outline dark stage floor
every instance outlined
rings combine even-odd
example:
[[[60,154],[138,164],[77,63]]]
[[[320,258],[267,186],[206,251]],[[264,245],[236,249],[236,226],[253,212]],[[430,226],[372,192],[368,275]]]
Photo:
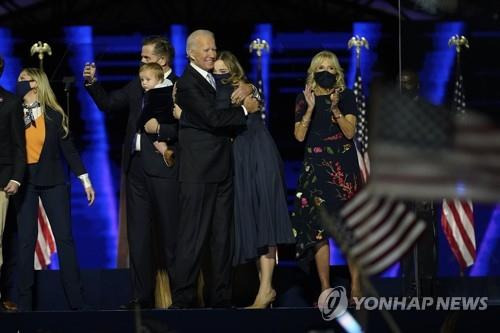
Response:
[[[324,322],[318,309],[312,308],[276,308],[278,309],[256,310],[230,309],[226,310],[212,309],[188,310],[145,310],[140,312],[128,311],[115,311],[49,312],[17,313],[13,314],[0,313],[0,331],[4,333],[19,332],[56,333],[118,332],[122,333],[135,332],[257,332],[345,332],[337,321]],[[496,306],[483,311],[459,311],[455,312],[441,311],[392,311],[391,314],[402,332],[469,332],[498,331],[500,307]],[[389,328],[377,311],[350,311],[354,317],[365,324],[365,332],[389,332]]]
[[[0,333],[21,332],[47,333],[52,332],[205,332],[344,332],[337,321],[324,321],[319,310],[311,306],[320,292],[309,286],[317,283],[293,265],[279,265],[276,271],[275,280],[278,296],[272,309],[262,310],[246,310],[241,308],[251,303],[258,287],[256,277],[252,272],[253,264],[236,271],[233,299],[237,308],[224,310],[216,309],[122,311],[116,309],[130,299],[130,287],[128,270],[82,270],[82,279],[86,298],[91,310],[79,312],[66,311],[67,307],[58,271],[42,271],[36,273],[35,306],[38,311],[27,313],[0,313]],[[488,296],[488,308],[482,311],[408,310],[389,311],[402,332],[468,332],[497,331],[500,324],[500,281],[498,277],[482,278],[441,278],[435,281],[435,296]],[[357,310],[352,307],[347,310],[370,332],[388,332],[389,328],[378,310]],[[372,281],[380,296],[402,296],[402,280],[394,278],[374,278]],[[337,266],[332,268],[332,286],[348,286],[349,276],[344,266]]]

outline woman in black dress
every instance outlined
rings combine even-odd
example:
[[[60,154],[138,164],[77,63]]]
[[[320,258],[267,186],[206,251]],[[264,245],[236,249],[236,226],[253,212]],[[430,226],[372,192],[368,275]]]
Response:
[[[314,259],[316,264],[322,291],[330,288],[330,254],[328,235],[322,226],[316,205],[320,202],[330,213],[338,212],[345,203],[354,196],[361,186],[361,178],[353,139],[356,127],[356,107],[354,93],[345,87],[343,71],[334,53],[327,51],[322,51],[314,56],[309,67],[305,90],[296,98],[294,137],[301,142],[306,141],[305,154],[296,194],[295,212],[291,215],[297,243],[297,257],[302,267],[308,267],[309,262]],[[360,295],[359,279],[356,270],[349,265],[351,276],[351,297]]]
[[[260,284],[259,290],[254,303],[248,308],[265,308],[274,300],[276,293],[272,286],[272,278],[274,267],[276,263],[276,248],[278,244],[295,243],[294,239],[286,201],[286,193],[282,171],[282,161],[273,139],[263,123],[261,112],[248,115],[247,126],[236,130],[236,137],[233,144],[234,165],[235,237],[235,249],[233,263],[235,265],[257,260],[257,265],[259,270]],[[245,75],[241,66],[233,54],[224,51],[219,54],[214,66],[214,75],[217,85],[217,108],[228,108],[231,103],[231,95],[234,89],[241,83],[246,81]],[[256,93],[252,98],[260,98]]]

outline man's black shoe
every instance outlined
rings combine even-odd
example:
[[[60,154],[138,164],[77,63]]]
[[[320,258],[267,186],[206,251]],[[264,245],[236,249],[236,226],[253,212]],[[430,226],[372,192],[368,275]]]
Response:
[[[142,304],[136,299],[133,299],[126,304],[120,305],[120,309],[123,310],[134,310],[139,309],[150,308]]]

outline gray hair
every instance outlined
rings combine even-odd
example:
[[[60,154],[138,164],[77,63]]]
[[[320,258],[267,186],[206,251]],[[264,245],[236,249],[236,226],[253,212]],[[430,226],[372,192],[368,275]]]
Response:
[[[210,31],[208,30],[200,29],[192,32],[188,37],[186,43],[186,54],[189,55],[189,51],[193,49],[197,39],[202,36],[208,36],[214,38],[214,34]]]

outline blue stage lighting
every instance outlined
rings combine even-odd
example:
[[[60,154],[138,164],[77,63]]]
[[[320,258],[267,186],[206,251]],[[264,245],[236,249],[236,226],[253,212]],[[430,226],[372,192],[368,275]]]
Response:
[[[170,40],[174,48],[175,52],[175,56],[173,62],[173,68],[176,75],[181,76],[188,62],[187,57],[186,50],[187,28],[185,25],[173,24],[170,28]]]
[[[10,29],[4,28],[0,28],[0,54],[4,60],[4,70],[3,74],[0,78],[0,85],[11,92],[15,92],[15,83],[19,74],[21,70],[20,61],[13,56],[14,44],[14,40],[11,35]],[[30,50],[26,50],[27,53]]]
[[[440,105],[445,102],[448,83],[452,77],[455,58],[455,49],[448,47],[448,41],[451,36],[458,34],[462,34],[464,29],[464,22],[437,23],[433,37],[433,50],[427,53],[425,57],[423,68],[420,74],[420,92],[423,97],[435,105]]]
[[[96,106],[84,88],[81,75],[85,62],[94,62],[93,35],[92,26],[74,26],[64,28],[65,40],[69,49],[69,63],[72,73],[76,78],[75,96],[80,104],[80,118],[71,109],[70,114],[70,128],[72,123],[81,120],[84,124],[84,148],[81,155],[88,170],[96,192],[96,201],[92,207],[87,207],[86,197],[79,180],[72,178],[72,212],[74,233],[78,249],[78,253],[81,267],[87,267],[112,268],[116,267],[117,243],[117,205],[115,197],[115,191],[113,187],[108,154],[109,148],[107,138],[104,115]]]

